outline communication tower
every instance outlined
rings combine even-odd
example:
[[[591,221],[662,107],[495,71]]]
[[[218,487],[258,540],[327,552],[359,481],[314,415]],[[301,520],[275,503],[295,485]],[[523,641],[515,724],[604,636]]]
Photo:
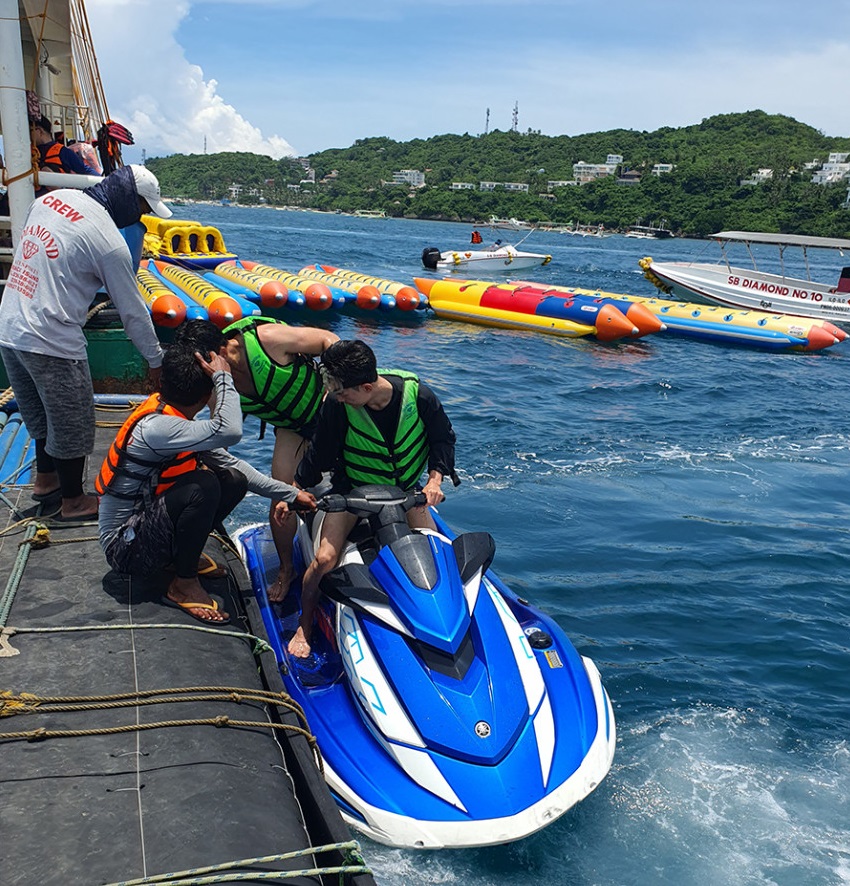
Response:
[[[486,135],[488,133],[489,129],[489,121],[490,111],[489,106],[486,110],[485,123],[485,130],[484,134]]]
[[[515,103],[512,114],[512,131],[518,131],[518,102]]]

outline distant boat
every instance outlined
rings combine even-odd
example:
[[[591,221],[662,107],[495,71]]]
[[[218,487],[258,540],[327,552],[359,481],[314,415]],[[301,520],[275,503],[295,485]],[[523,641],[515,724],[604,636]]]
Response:
[[[535,226],[530,222],[519,220],[515,218],[498,218],[492,215],[488,222],[488,226],[492,228],[516,231],[530,230],[534,230]]]
[[[387,217],[385,211],[381,210],[357,210],[353,213],[355,217],[364,218],[375,218],[382,219]]]
[[[640,260],[646,276],[662,290],[689,299],[695,296],[709,302],[736,308],[751,309],[825,320],[850,326],[850,267],[842,268],[839,278],[832,283],[814,282],[809,271],[807,250],[812,248],[836,250],[841,255],[850,250],[850,240],[785,234],[729,231],[714,234],[711,238],[720,244],[722,256],[719,263],[655,262],[650,257]],[[778,273],[760,270],[750,247],[751,243],[778,246]],[[789,247],[801,248],[806,270],[806,277],[792,277],[787,274],[784,267],[785,250]],[[726,254],[726,246],[735,243],[744,244],[753,267],[732,266]]]
[[[668,239],[674,236],[672,231],[661,226],[636,224],[630,227],[625,234],[626,237],[641,239]]]
[[[551,255],[521,251],[509,244],[498,244],[483,249],[453,250],[441,252],[433,247],[426,248],[422,254],[423,265],[430,270],[474,272],[484,271],[488,272],[495,271],[511,272],[546,265],[551,261]]]
[[[601,238],[611,236],[611,232],[606,232],[602,223],[595,225],[585,225],[579,224],[563,229],[561,233],[574,236]]]

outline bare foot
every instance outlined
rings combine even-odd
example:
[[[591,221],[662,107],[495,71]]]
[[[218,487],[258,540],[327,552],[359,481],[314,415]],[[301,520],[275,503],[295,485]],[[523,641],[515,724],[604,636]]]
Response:
[[[33,496],[45,497],[59,491],[59,485],[58,474],[55,472],[36,472],[32,492]]]
[[[212,607],[216,605],[214,601],[204,589],[197,578],[190,579],[175,577],[170,582],[166,595],[168,599],[185,609],[192,615],[200,620],[212,622],[225,622],[230,620],[228,614]],[[190,604],[201,604],[196,608]]]
[[[291,565],[288,567],[281,567],[279,571],[276,580],[268,587],[268,597],[270,602],[275,603],[283,601],[287,595],[293,578]]]
[[[74,498],[63,498],[60,514],[64,518],[68,518],[73,519],[86,517],[97,518],[99,501],[97,496],[84,494]]]
[[[306,658],[310,655],[311,649],[309,643],[304,634],[303,629],[299,627],[288,645],[288,652],[295,657],[302,658]]]

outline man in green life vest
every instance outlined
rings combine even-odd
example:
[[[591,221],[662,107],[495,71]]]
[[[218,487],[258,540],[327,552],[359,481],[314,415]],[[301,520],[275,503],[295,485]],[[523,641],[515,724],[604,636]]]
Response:
[[[458,484],[454,468],[455,434],[436,394],[414,374],[400,370],[378,370],[374,353],[363,341],[353,340],[333,343],[321,356],[321,370],[328,395],[323,404],[311,446],[296,470],[295,483],[303,489],[317,484],[323,471],[331,471],[332,492],[345,493],[357,486],[368,484],[396,485],[407,491],[417,488],[424,472],[428,478],[422,489],[430,507],[445,499],[440,486],[445,475]],[[302,611],[297,630],[288,646],[289,653],[301,658],[310,655],[310,640],[321,578],[336,565],[348,535],[357,520],[352,514],[330,512],[325,515],[320,542],[315,558],[305,571],[302,584]],[[415,528],[436,528],[426,505],[408,511],[408,523]]]
[[[333,332],[311,327],[296,327],[267,317],[249,317],[231,324],[221,332],[208,321],[195,320],[185,323],[177,331],[176,340],[191,338],[202,352],[217,351],[227,360],[243,414],[254,416],[274,427],[275,441],[271,466],[271,477],[292,484],[296,468],[306,449],[315,427],[324,392],[318,365],[314,358],[339,339]],[[282,524],[273,519],[270,510],[270,525],[280,564],[278,576],[267,592],[271,602],[284,600],[292,579],[292,547],[296,524],[291,515]]]

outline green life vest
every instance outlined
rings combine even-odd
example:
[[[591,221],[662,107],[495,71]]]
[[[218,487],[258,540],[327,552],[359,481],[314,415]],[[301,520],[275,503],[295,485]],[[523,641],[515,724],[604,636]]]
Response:
[[[257,334],[258,324],[283,322],[265,317],[248,317],[230,324],[224,331],[225,335],[237,331],[242,333],[249,374],[257,394],[240,394],[240,402],[243,413],[256,416],[274,426],[301,432],[315,416],[321,404],[323,393],[323,385],[316,361],[307,355],[295,354],[290,364],[282,366],[273,361],[262,347]]]
[[[391,444],[387,444],[365,407],[345,406],[348,422],[343,448],[343,460],[346,474],[355,486],[367,484],[396,485],[407,491],[414,487],[428,464],[429,449],[425,427],[416,407],[420,381],[415,374],[398,370],[377,370],[380,374],[400,377],[404,382],[398,424]]]

